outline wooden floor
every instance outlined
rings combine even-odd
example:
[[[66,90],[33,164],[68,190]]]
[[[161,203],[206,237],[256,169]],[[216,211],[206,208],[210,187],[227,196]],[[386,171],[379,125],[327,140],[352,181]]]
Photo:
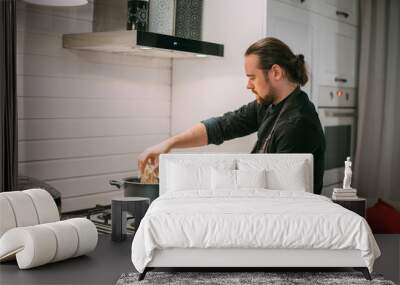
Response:
[[[0,264],[0,285],[19,284],[111,284],[115,284],[122,273],[135,271],[130,258],[132,239],[121,242],[111,242],[111,235],[99,235],[98,245],[94,251],[86,256],[83,256],[26,270],[19,270],[16,261]]]

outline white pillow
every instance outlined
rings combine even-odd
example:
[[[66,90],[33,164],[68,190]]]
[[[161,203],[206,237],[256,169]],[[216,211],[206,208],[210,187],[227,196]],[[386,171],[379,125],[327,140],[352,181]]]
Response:
[[[309,175],[310,170],[306,161],[295,161],[285,160],[273,161],[253,160],[248,159],[244,160],[238,160],[238,166],[239,170],[243,170],[252,171],[262,169],[266,169],[266,179],[267,183],[266,188],[273,190],[307,191],[307,189],[311,189],[310,184],[313,182],[309,180],[310,173]]]
[[[211,188],[214,190],[237,190],[243,188],[266,188],[266,170],[232,170],[214,169],[214,167],[211,171]]]
[[[232,170],[226,169],[228,170],[212,168],[211,173],[211,190],[226,189],[232,190],[236,189],[236,170]]]
[[[210,188],[210,175],[211,167],[186,166],[181,164],[171,163],[168,166],[168,183],[167,188],[171,191],[180,191],[198,189],[205,189]]]
[[[167,165],[167,191],[181,191],[198,189],[207,190],[211,190],[211,168],[220,169],[231,170],[235,168],[235,161],[231,160],[232,161],[199,161],[193,162],[186,160],[177,160],[175,161],[169,161]]]
[[[266,171],[267,170],[264,169],[260,170],[236,170],[237,189],[238,188],[267,188],[267,180]]]
[[[298,168],[289,169],[282,171],[283,170],[274,169],[268,170],[267,173],[268,189],[277,190],[302,191],[305,192],[307,188],[307,180],[305,174],[304,176],[304,171],[303,167],[296,167]]]

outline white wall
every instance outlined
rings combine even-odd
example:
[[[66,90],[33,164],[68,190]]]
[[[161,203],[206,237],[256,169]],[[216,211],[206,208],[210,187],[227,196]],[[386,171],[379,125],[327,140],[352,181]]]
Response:
[[[171,123],[172,133],[175,134],[206,118],[220,115],[228,111],[234,110],[254,99],[253,95],[246,88],[246,78],[244,70],[244,53],[249,45],[263,37],[265,33],[265,21],[266,5],[265,0],[253,0],[249,1],[243,0],[205,0],[203,14],[203,40],[225,44],[225,56],[221,58],[212,58],[188,60],[177,60],[173,62],[172,107],[172,118]],[[220,152],[250,152],[256,140],[255,134],[246,137],[226,142],[219,146],[209,146],[202,148],[192,149],[183,151]]]
[[[41,179],[58,189],[62,195],[64,212],[93,206],[97,203],[109,204],[112,197],[118,194],[115,188],[109,185],[108,180],[131,176],[137,173],[137,156],[143,149],[169,136],[170,129],[171,87],[171,61],[167,59],[155,59],[104,53],[86,52],[62,49],[62,33],[88,32],[92,30],[93,1],[86,6],[69,8],[52,8],[29,5],[17,0],[17,74],[19,145],[19,175],[26,175]]]

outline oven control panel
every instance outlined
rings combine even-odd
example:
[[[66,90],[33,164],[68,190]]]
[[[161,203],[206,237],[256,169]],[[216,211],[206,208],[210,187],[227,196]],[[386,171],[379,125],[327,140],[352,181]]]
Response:
[[[356,107],[356,88],[348,88],[329,86],[320,86],[319,90],[318,99],[318,105],[321,109],[321,107]]]

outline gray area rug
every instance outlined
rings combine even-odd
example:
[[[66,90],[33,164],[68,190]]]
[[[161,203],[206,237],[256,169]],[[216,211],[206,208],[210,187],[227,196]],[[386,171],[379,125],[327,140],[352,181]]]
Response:
[[[384,280],[382,276],[378,275],[372,275],[373,281],[366,280],[360,272],[148,272],[144,280],[138,282],[138,273],[134,273],[122,274],[115,285],[152,284],[162,285],[165,284],[177,285],[190,284],[211,284],[215,285],[220,284],[226,285],[239,284],[271,284],[275,285],[310,284],[329,284],[327,285],[363,284],[396,285],[392,281]]]

